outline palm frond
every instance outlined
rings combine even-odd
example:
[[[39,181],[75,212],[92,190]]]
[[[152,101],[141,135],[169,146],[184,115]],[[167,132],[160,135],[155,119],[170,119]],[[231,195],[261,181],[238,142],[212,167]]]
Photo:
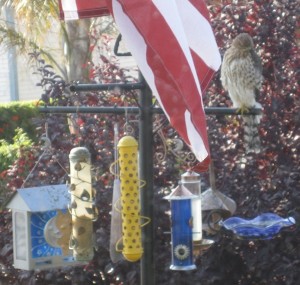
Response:
[[[59,10],[58,5],[58,1],[40,0],[0,0],[0,8],[12,8],[15,12],[15,16],[24,33],[31,36],[33,32],[36,36],[41,36],[50,29],[53,24],[53,21],[57,21],[58,17]]]
[[[31,40],[26,37],[22,33],[18,32],[14,29],[6,26],[7,25],[0,24],[0,43],[4,48],[8,49],[14,47],[16,47],[19,54],[27,55],[28,54],[34,50],[39,52],[47,61],[55,66],[66,79],[66,72],[64,68],[59,64],[51,54],[51,51],[46,50],[46,49],[41,47],[36,41]]]

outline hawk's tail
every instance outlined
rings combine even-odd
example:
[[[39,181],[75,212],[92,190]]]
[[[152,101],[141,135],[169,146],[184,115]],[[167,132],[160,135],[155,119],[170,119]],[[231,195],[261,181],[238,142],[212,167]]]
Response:
[[[245,124],[244,129],[244,137],[246,152],[249,153],[253,152],[256,153],[260,153],[261,149],[261,145],[258,127],[262,116],[260,115],[250,115],[246,116],[243,116],[244,124]],[[261,108],[261,105],[257,102],[255,107],[260,108]]]

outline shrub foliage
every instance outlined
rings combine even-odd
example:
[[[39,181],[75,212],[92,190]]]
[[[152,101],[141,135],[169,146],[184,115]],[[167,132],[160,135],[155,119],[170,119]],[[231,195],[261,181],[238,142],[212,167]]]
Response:
[[[37,140],[36,136],[35,125],[32,118],[38,117],[38,110],[36,107],[36,102],[11,102],[13,103],[1,104],[0,107],[0,139],[4,139],[9,143],[13,143],[13,139],[15,135],[15,128],[22,128],[28,135],[31,140],[35,141]]]

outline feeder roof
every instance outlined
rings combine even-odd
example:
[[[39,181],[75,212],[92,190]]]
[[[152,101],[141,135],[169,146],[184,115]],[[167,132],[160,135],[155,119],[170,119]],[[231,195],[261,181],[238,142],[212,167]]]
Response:
[[[70,195],[68,192],[68,186],[64,184],[60,185],[51,185],[38,187],[18,189],[10,199],[7,204],[6,207],[11,209],[20,210],[31,212],[41,212],[53,210],[58,210],[67,209],[70,202]]]
[[[168,200],[175,200],[192,199],[199,197],[195,195],[190,192],[186,187],[181,184],[179,184],[172,192],[172,193],[165,197],[164,198]]]
[[[236,211],[236,205],[235,201],[225,195],[219,191],[218,190],[214,190],[211,188],[209,188],[201,194],[202,200],[202,211],[208,210],[209,211],[211,210],[220,209],[228,211],[232,214]]]

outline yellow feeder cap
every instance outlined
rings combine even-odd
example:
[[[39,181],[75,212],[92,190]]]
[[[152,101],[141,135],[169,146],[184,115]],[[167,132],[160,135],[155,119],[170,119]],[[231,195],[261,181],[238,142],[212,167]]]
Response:
[[[121,138],[118,143],[118,147],[131,147],[135,146],[134,147],[138,146],[138,144],[135,138],[131,136],[125,136]]]

